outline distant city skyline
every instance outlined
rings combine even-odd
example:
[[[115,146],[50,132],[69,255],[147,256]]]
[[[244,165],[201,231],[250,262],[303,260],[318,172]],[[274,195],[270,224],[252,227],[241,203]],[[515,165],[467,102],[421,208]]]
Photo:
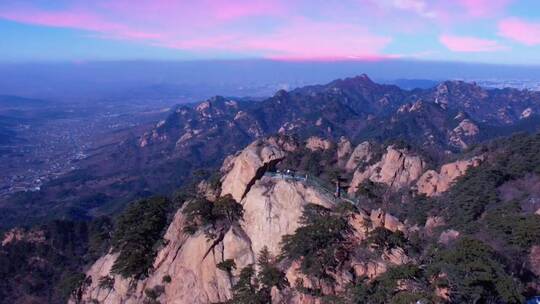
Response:
[[[406,59],[476,62],[500,64],[540,64],[540,0],[354,0],[331,1],[315,0],[201,0],[195,1],[175,0],[123,0],[107,1],[59,0],[55,1],[30,0],[26,1],[4,1],[0,3],[0,34],[3,40],[0,50],[0,62],[42,61],[129,60],[177,60],[257,58],[287,60],[363,60],[374,61],[399,58]]]

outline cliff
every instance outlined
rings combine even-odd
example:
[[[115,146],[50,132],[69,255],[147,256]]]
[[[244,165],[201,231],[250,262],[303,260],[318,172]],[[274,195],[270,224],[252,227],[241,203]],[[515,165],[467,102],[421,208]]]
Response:
[[[205,232],[200,230],[191,235],[184,232],[186,217],[182,209],[177,211],[164,236],[163,246],[159,249],[148,277],[138,280],[125,278],[111,271],[118,254],[112,252],[100,258],[87,272],[87,284],[81,298],[83,303],[101,303],[116,304],[147,303],[150,294],[162,303],[209,303],[224,302],[232,297],[231,289],[237,280],[241,269],[256,262],[258,254],[265,246],[273,257],[281,253],[283,236],[293,234],[302,224],[301,218],[304,207],[311,203],[331,210],[338,201],[322,189],[310,185],[300,178],[283,177],[265,174],[272,164],[284,158],[286,154],[296,149],[295,143],[288,139],[272,137],[255,141],[235,156],[226,160],[222,169],[225,174],[222,179],[221,197],[229,194],[243,206],[243,217],[238,223],[232,224],[224,234],[223,238],[212,241]],[[409,260],[401,249],[393,249],[372,260],[352,258],[334,276],[345,287],[351,274],[375,277],[384,272],[388,264],[402,264]],[[396,218],[380,210],[375,210],[369,213],[362,212],[348,216],[348,221],[354,232],[350,240],[358,245],[367,238],[366,233],[378,227],[407,233],[407,227]],[[317,303],[315,298],[287,289],[274,293],[273,300],[285,303]],[[290,283],[304,277],[306,284],[313,284],[300,273],[298,262],[291,261],[282,267]],[[219,268],[217,264],[232,259],[237,267],[229,273]],[[356,158],[364,159],[365,144],[354,150],[344,153]],[[348,163],[360,161],[349,159]]]

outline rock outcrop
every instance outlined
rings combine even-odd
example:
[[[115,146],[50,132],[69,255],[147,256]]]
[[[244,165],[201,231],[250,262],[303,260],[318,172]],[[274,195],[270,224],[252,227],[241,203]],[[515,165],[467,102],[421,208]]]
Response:
[[[255,263],[259,253],[265,246],[273,256],[280,255],[282,236],[293,234],[300,227],[303,210],[307,204],[315,204],[331,209],[336,203],[336,199],[324,191],[307,183],[302,179],[281,176],[261,175],[261,170],[284,157],[287,152],[294,150],[296,146],[288,141],[273,138],[257,141],[247,147],[235,157],[225,161],[222,169],[225,174],[220,194],[203,182],[198,185],[199,195],[207,197],[210,201],[218,195],[233,194],[243,207],[243,217],[238,223],[234,223],[223,233],[223,238],[210,240],[203,228],[193,234],[184,233],[186,220],[182,210],[178,210],[164,236],[163,248],[159,249],[148,277],[138,280],[125,278],[110,272],[119,254],[112,252],[100,258],[87,272],[88,279],[82,299],[83,303],[136,304],[148,303],[148,290],[160,290],[153,295],[162,303],[188,304],[221,303],[231,299],[233,286],[241,270],[248,265]],[[390,265],[399,265],[411,261],[402,248],[393,248],[373,258],[352,257],[333,275],[337,286],[321,286],[323,292],[330,293],[344,288],[350,283],[355,273],[375,277],[385,272]],[[360,246],[369,232],[378,227],[407,233],[407,227],[395,217],[379,209],[368,212],[361,210],[346,216],[353,229],[350,241],[356,246]],[[319,303],[320,299],[288,289],[282,291],[272,290],[273,303]],[[313,283],[299,271],[299,261],[288,261],[282,269],[291,284],[301,277],[306,287]],[[218,264],[230,259],[235,262],[236,268],[230,272],[219,269]],[[394,156],[390,155],[380,165],[386,168]],[[397,157],[406,169],[410,162]],[[389,155],[398,150],[388,149]],[[102,284],[105,279],[110,284]]]
[[[242,268],[255,262],[257,255],[265,245],[274,256],[280,253],[280,241],[285,234],[293,234],[300,224],[299,220],[304,206],[310,203],[318,204],[329,208],[334,204],[333,198],[307,185],[301,181],[252,175],[253,185],[246,189],[247,193],[240,201],[244,209],[243,220],[231,227],[217,244],[210,242],[202,230],[192,235],[183,233],[185,219],[181,209],[177,212],[164,237],[164,247],[158,251],[149,277],[138,281],[124,278],[110,271],[118,255],[112,252],[102,257],[88,270],[87,275],[90,279],[82,298],[84,303],[101,303],[120,304],[143,303],[147,300],[145,291],[157,288],[164,290],[158,298],[162,303],[175,303],[182,304],[223,302],[231,298],[232,277],[226,272],[218,268],[217,264],[228,259],[234,260],[237,268],[231,275],[237,276]],[[268,140],[250,145],[233,160],[229,174],[239,174],[234,170],[248,170],[253,175],[254,168],[260,167],[294,147],[275,140]],[[245,189],[246,179],[226,179],[231,189]],[[103,278],[108,278],[113,282],[111,286],[102,286]],[[170,282],[163,281],[166,276],[170,278]],[[232,194],[223,190],[221,195]],[[201,185],[202,190],[207,189]]]
[[[370,216],[371,225],[372,229],[375,228],[380,227],[384,228],[393,232],[400,231],[404,233],[408,233],[406,226],[395,217],[379,208],[371,211]]]
[[[341,137],[337,145],[337,158],[339,163],[342,164],[353,151],[352,143],[347,139],[345,137]]]
[[[354,171],[357,167],[363,163],[369,162],[373,156],[371,143],[367,142],[363,142],[355,147],[351,154],[350,158],[345,165],[345,169],[350,172]]]
[[[118,255],[112,253],[100,258],[86,274],[92,279],[83,296],[84,303],[91,303],[94,299],[100,303],[116,304],[121,303],[145,303],[145,291],[159,286],[165,288],[159,299],[163,303],[177,303],[182,304],[223,302],[231,297],[232,280],[227,273],[219,269],[216,264],[228,259],[235,260],[238,271],[249,264],[254,263],[257,255],[264,246],[268,247],[272,254],[277,255],[280,251],[279,243],[284,235],[293,233],[298,227],[303,205],[314,203],[329,207],[333,204],[330,198],[300,182],[263,177],[259,182],[258,180],[242,201],[245,209],[244,219],[239,226],[233,226],[225,235],[223,240],[214,248],[202,231],[191,236],[183,233],[184,218],[182,212],[178,211],[164,238],[167,245],[159,251],[154,264],[154,270],[148,278],[140,281],[132,281],[111,273],[111,268]],[[108,276],[114,280],[113,286],[109,287],[100,286],[100,280]],[[170,283],[163,283],[164,276],[171,277]]]
[[[309,203],[318,204],[328,208],[333,205],[332,199],[313,188],[307,187],[304,183],[276,178],[264,177],[256,182],[242,202],[244,209],[244,218],[242,226],[246,233],[252,241],[252,250],[257,253],[266,245],[271,253],[275,255],[279,254],[281,238],[287,234],[293,234],[295,230],[299,227],[299,220],[304,206]]]
[[[430,236],[434,235],[436,231],[440,227],[444,226],[446,222],[445,221],[443,217],[439,216],[429,216],[426,221],[426,222],[424,226],[426,234]]]
[[[287,151],[292,151],[296,148],[293,142],[283,138],[272,137],[267,139],[261,139],[254,142],[241,151],[234,159],[228,160],[224,165],[230,169],[225,168],[226,173],[222,179],[221,195],[231,194],[236,201],[240,202],[254,182],[259,178],[269,169],[286,156]]]
[[[478,126],[473,122],[469,119],[464,119],[450,132],[449,137],[450,144],[454,146],[465,150],[468,146],[467,142],[471,142],[471,138],[473,138],[479,134],[480,130]]]
[[[420,178],[416,184],[416,187],[419,193],[429,196],[436,196],[448,190],[457,179],[465,174],[470,167],[475,167],[481,164],[483,157],[481,156],[480,156],[465,160],[461,160],[443,165],[439,172],[432,170],[426,171]]]
[[[332,143],[330,140],[326,139],[321,139],[323,138],[313,136],[313,137],[308,138],[306,141],[306,148],[312,151],[323,150],[327,150],[331,148],[332,147]]]
[[[355,193],[357,190],[360,184],[367,180],[385,184],[395,189],[399,189],[410,184],[421,176],[425,169],[426,165],[420,156],[415,155],[405,149],[398,149],[393,146],[389,146],[380,161],[368,167],[364,170],[359,170],[355,171],[349,190],[349,193]]]
[[[99,259],[87,272],[87,276],[91,278],[91,283],[82,297],[86,304],[95,301],[112,304],[125,303],[145,303],[145,291],[159,286],[164,289],[160,299],[163,303],[194,303],[199,304],[225,301],[231,296],[230,289],[232,283],[227,273],[217,268],[216,264],[227,259],[234,259],[240,268],[254,262],[255,258],[250,249],[250,242],[243,232],[241,228],[234,226],[225,234],[223,241],[211,250],[212,242],[209,242],[203,232],[199,232],[192,236],[183,233],[184,218],[182,212],[178,211],[164,238],[167,245],[159,251],[153,265],[154,269],[148,278],[138,281],[131,280],[111,273],[111,269],[118,255],[111,253]],[[104,287],[100,282],[103,277],[109,277],[113,279],[113,286]],[[170,283],[163,282],[165,275],[170,277]]]
[[[5,246],[13,242],[22,241],[32,243],[43,243],[46,239],[44,231],[40,230],[30,230],[28,231],[22,228],[15,228],[8,231],[4,234],[2,239],[1,246]]]

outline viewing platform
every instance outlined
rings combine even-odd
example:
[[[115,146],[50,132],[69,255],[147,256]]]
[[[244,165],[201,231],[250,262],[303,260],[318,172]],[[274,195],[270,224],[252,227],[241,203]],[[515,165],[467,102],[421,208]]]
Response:
[[[271,178],[278,179],[289,180],[301,182],[318,190],[330,199],[336,204],[345,201],[350,203],[354,205],[358,205],[358,201],[349,196],[346,191],[338,187],[336,189],[332,189],[332,187],[327,185],[328,183],[317,177],[306,172],[290,170],[286,170],[282,171],[278,171],[272,172],[268,171],[263,175]]]

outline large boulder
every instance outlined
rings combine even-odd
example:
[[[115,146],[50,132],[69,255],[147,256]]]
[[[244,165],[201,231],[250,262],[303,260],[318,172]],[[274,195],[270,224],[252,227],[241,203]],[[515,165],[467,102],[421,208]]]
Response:
[[[350,157],[345,165],[345,169],[350,172],[354,171],[357,167],[363,163],[367,163],[372,159],[373,155],[372,151],[372,147],[370,143],[366,141],[356,146],[352,152]]]
[[[380,227],[384,228],[393,232],[400,231],[404,233],[408,233],[407,228],[403,223],[399,221],[399,219],[384,211],[380,208],[371,210],[370,217],[371,224],[371,228],[374,229]]]
[[[465,160],[461,160],[443,165],[439,172],[432,170],[428,170],[421,176],[416,184],[416,187],[419,193],[429,196],[436,196],[448,190],[457,179],[465,174],[469,168],[479,166],[483,159],[482,155]]]
[[[339,142],[337,144],[337,155],[338,163],[342,166],[344,162],[348,160],[349,155],[353,152],[352,144],[349,140],[344,137],[341,137]]]
[[[221,195],[223,196],[229,194],[239,203],[256,180],[263,176],[265,172],[285,157],[287,152],[296,148],[292,142],[282,138],[270,137],[272,138],[262,139],[258,140],[249,145],[243,150],[233,159],[228,159],[224,166],[228,167],[223,169],[225,172],[222,182]]]
[[[410,185],[411,183],[419,178],[425,170],[426,164],[421,157],[412,153],[406,149],[399,149],[393,146],[389,146],[380,161],[362,170],[356,170],[353,176],[349,190],[349,193],[355,193],[357,190],[360,184],[367,180],[374,182],[386,184],[392,188],[397,189]]]
[[[329,150],[332,146],[332,142],[330,141],[331,140],[319,138],[321,137],[312,136],[306,140],[306,148],[312,151],[325,150]]]
[[[464,119],[450,132],[449,137],[450,144],[457,147],[465,150],[468,146],[467,142],[470,142],[470,139],[478,135],[480,131],[479,127],[469,119]]]

